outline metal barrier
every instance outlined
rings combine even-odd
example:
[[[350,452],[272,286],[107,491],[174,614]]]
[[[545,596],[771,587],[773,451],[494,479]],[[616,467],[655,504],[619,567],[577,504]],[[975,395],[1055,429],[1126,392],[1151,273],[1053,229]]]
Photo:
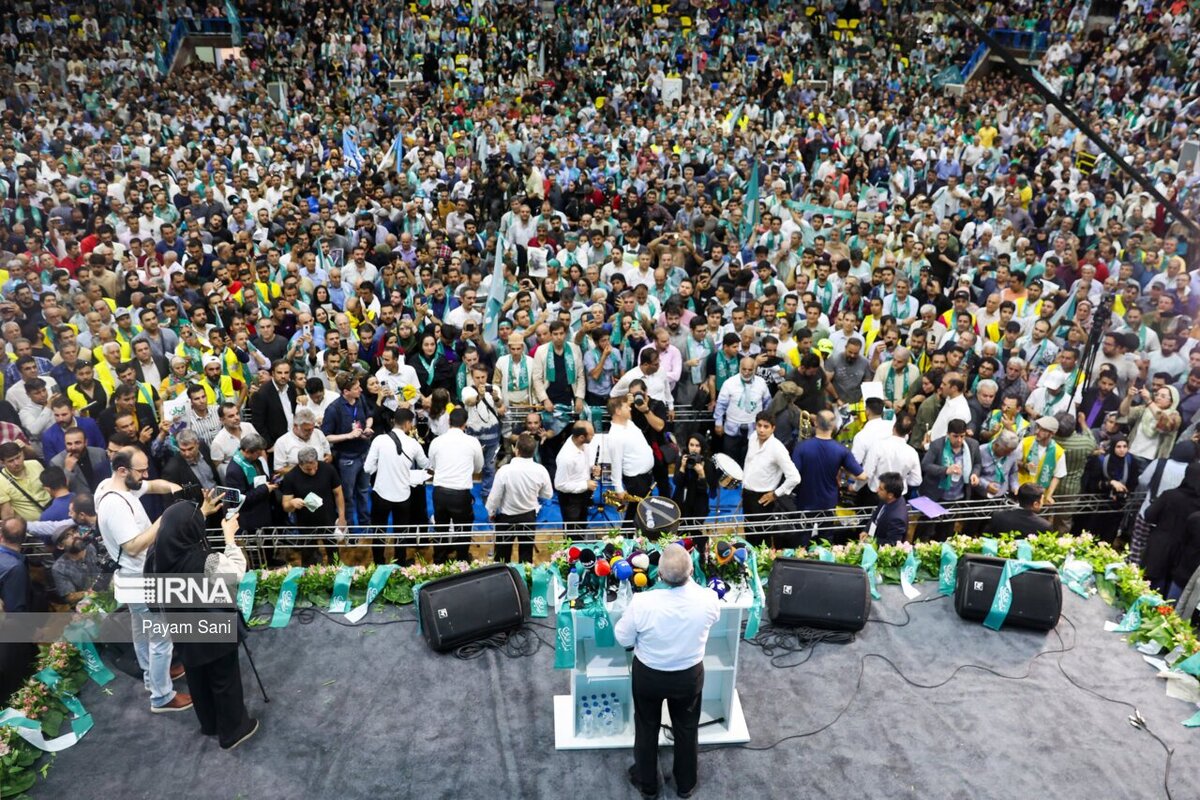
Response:
[[[469,531],[443,524],[407,527],[352,526],[338,539],[330,528],[301,528],[290,526],[258,529],[238,540],[253,564],[260,565],[279,560],[276,550],[304,550],[390,546],[394,548],[467,548],[473,546],[494,549],[495,527],[486,522],[476,522]],[[854,535],[866,528],[874,506],[749,515],[735,511],[726,515],[684,519],[676,534],[700,540],[745,534],[747,529],[789,527],[791,531],[813,529],[813,539],[831,539],[837,533]],[[587,522],[568,528],[560,521],[537,521],[505,535],[518,544],[554,545],[565,540],[586,540],[616,532],[633,533],[633,529],[609,506],[606,513],[598,510]],[[1144,495],[1133,494],[1124,508],[1113,509],[1108,498],[1097,495],[1064,496],[1042,511],[1044,517],[1058,518],[1084,514],[1097,514],[1113,520],[1118,530],[1126,530]],[[987,522],[996,511],[1018,507],[1008,499],[967,500],[943,504],[949,513],[933,521],[911,510],[909,522],[920,526]],[[221,536],[211,531],[209,538],[215,548],[221,545]]]

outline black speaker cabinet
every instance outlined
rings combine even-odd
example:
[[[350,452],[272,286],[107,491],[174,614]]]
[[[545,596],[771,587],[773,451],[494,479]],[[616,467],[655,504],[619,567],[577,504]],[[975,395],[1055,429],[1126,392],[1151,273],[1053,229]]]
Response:
[[[864,627],[870,612],[871,600],[866,572],[859,566],[792,558],[777,558],[773,564],[768,582],[766,602],[768,616],[772,623],[787,626],[802,626],[837,631],[859,631]]]
[[[505,564],[493,564],[464,573],[431,581],[419,590],[418,609],[423,635],[432,649],[438,652],[446,652],[466,643],[518,627],[530,617],[530,597],[525,579],[516,569]]]
[[[1009,625],[1045,631],[1052,629],[1058,624],[1062,606],[1062,586],[1057,570],[1050,568],[1039,568],[1025,571],[1011,579],[1012,602],[1005,620],[1005,626]],[[990,611],[1006,559],[969,553],[958,561],[954,602],[956,613],[963,619],[982,622]]]

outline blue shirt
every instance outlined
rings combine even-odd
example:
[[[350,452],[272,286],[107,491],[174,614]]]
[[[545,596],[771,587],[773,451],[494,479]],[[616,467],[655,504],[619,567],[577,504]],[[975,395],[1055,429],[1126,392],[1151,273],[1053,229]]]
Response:
[[[0,600],[3,604],[6,612],[22,612],[28,610],[28,598],[29,578],[24,555],[0,545]]]
[[[71,502],[74,498],[74,494],[69,493],[52,500],[40,516],[40,521],[59,521],[69,519],[69,507]]]
[[[333,401],[325,412],[321,431],[328,436],[350,433],[354,428],[355,423],[364,428],[370,419],[364,400],[360,397],[353,406],[342,396]],[[337,458],[356,458],[365,456],[370,446],[370,438],[363,438],[347,440],[330,445]]]
[[[828,510],[836,507],[838,499],[838,481],[839,469],[844,467],[851,475],[861,474],[864,470],[845,445],[830,439],[811,438],[798,443],[792,452],[792,459],[803,478],[794,493],[799,510]]]
[[[52,424],[42,433],[41,440],[43,448],[43,461],[48,464],[56,455],[65,450],[65,431],[57,424]],[[86,445],[90,447],[106,448],[106,442],[95,420],[87,417],[75,416],[71,426],[78,427],[85,435]]]

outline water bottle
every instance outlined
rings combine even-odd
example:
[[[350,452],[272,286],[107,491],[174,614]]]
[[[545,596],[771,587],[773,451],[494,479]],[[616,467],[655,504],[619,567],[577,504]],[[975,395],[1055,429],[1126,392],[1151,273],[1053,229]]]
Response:
[[[591,709],[586,707],[586,702],[582,714],[579,734],[581,738],[592,738],[595,734],[595,725]]]
[[[613,710],[616,726],[619,730],[624,728],[624,721],[623,710],[619,699],[616,692],[611,693],[610,703]]]
[[[577,572],[573,571],[568,575],[567,586],[567,600],[570,605],[579,597],[579,576]]]
[[[606,700],[600,713],[600,725],[603,736],[611,736],[615,734],[617,730],[616,719],[613,710]]]

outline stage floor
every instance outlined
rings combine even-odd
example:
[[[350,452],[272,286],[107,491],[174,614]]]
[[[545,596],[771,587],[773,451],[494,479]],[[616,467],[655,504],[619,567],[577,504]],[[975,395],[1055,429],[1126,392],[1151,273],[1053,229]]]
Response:
[[[232,754],[200,735],[194,714],[151,715],[140,683],[119,672],[108,697],[91,683],[82,697],[96,724],[80,744],[59,754],[48,778],[29,793],[36,798],[301,798],[340,800],[390,798],[557,798],[580,792],[596,798],[634,797],[626,777],[630,751],[554,751],[553,695],[566,692],[567,675],[552,669],[553,649],[545,646],[531,658],[510,659],[493,652],[471,662],[431,653],[411,622],[349,628],[319,617],[311,624],[253,633],[249,642],[272,702],[265,706],[243,657],[243,677],[250,710],[264,725],[257,737]],[[1126,723],[1131,710],[1096,698],[1072,686],[1059,672],[1056,655],[1034,656],[1059,646],[1059,636],[1008,630],[996,632],[958,620],[948,598],[910,607],[912,623],[902,628],[870,622],[854,644],[819,646],[806,663],[791,669],[773,668],[759,649],[743,645],[738,686],[754,749],[827,725],[846,707],[837,723],[812,736],[784,741],[771,750],[722,749],[701,754],[699,798],[823,797],[955,798],[1091,798],[1143,800],[1161,797],[1165,752],[1151,737]],[[1136,704],[1152,729],[1177,750],[1170,781],[1174,798],[1200,798],[1200,776],[1191,763],[1200,734],[1179,724],[1193,712],[1187,704],[1167,698],[1151,667],[1102,622],[1118,615],[1098,598],[1085,601],[1067,592],[1064,611],[1080,633],[1075,648],[1061,657],[1063,668],[1085,687]],[[974,663],[1026,678],[1015,682],[967,668],[938,690],[910,687],[884,662],[866,654],[884,654],[916,683],[941,683],[961,664]],[[902,622],[904,595],[889,585],[872,616]],[[412,608],[391,608],[366,619],[412,619]],[[1058,627],[1069,648],[1076,636],[1065,619]],[[664,773],[670,775],[670,749],[660,755]],[[535,628],[549,643],[553,632]]]

